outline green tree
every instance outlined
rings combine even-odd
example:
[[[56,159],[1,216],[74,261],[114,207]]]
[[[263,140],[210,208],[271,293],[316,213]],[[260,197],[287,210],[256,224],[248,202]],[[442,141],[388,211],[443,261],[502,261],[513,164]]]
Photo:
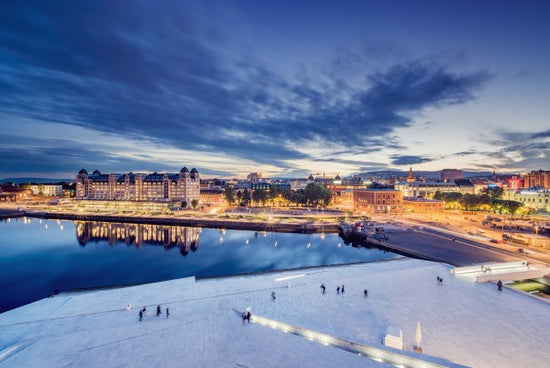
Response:
[[[325,206],[329,204],[331,196],[331,192],[323,185],[316,183],[311,183],[306,186],[304,191],[306,204],[316,206]]]
[[[476,209],[479,203],[479,198],[477,195],[471,194],[465,194],[458,199],[458,200],[460,204],[461,204],[463,208],[470,211]]]
[[[243,201],[245,205],[248,205],[251,199],[251,195],[247,188],[245,189],[242,194],[242,203]]]
[[[193,199],[191,202],[191,206],[194,210],[195,209],[198,207],[199,203],[200,202],[196,199]]]
[[[493,199],[501,199],[503,195],[504,191],[503,188],[499,187],[486,187],[488,188],[484,188],[482,191],[483,194],[487,194]]]
[[[261,189],[256,189],[258,190],[254,190],[252,194],[252,198],[255,202],[259,202],[263,205],[267,199],[267,193],[265,190]]]
[[[235,201],[235,193],[232,187],[227,187],[225,190],[224,195],[226,200],[229,204],[233,204]]]

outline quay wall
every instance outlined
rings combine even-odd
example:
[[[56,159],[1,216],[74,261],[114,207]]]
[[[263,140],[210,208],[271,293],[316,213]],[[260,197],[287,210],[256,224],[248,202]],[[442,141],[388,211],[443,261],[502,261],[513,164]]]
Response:
[[[32,217],[50,219],[57,219],[81,221],[114,222],[182,226],[209,228],[219,228],[237,230],[268,231],[273,232],[308,233],[338,233],[339,223],[323,223],[303,222],[297,223],[270,221],[246,220],[211,218],[141,217],[98,214],[54,213],[56,212],[29,212],[24,213],[25,216]]]

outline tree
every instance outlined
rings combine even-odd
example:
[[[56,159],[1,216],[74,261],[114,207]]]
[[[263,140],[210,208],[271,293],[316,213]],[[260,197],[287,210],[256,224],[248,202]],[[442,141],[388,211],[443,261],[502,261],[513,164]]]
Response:
[[[259,202],[263,205],[267,199],[268,198],[267,193],[267,191],[262,189],[256,189],[258,190],[254,190],[252,194],[252,198],[255,202]]]
[[[187,208],[188,204],[188,202],[184,200],[181,202],[181,207],[183,208]]]
[[[198,207],[199,201],[197,199],[193,199],[191,202],[191,206],[194,210],[195,209]]]
[[[321,206],[326,206],[330,202],[331,196],[331,192],[323,185],[316,183],[311,183],[306,186],[305,191],[305,200],[308,205]]]
[[[242,203],[243,201],[245,205],[248,205],[251,199],[251,195],[247,188],[245,189],[242,194]]]
[[[226,200],[229,204],[233,204],[235,201],[235,193],[232,187],[227,187],[225,190],[224,195]]]
[[[501,199],[503,195],[504,191],[503,188],[499,187],[486,187],[488,188],[484,188],[482,191],[483,194],[487,194],[493,199]]]

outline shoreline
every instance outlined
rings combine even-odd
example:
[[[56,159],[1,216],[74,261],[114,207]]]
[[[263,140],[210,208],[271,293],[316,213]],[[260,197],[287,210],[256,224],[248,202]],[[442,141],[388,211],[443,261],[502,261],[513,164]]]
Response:
[[[250,219],[218,218],[207,218],[155,217],[110,215],[102,214],[89,214],[61,213],[41,211],[20,211],[17,216],[6,216],[9,217],[30,217],[37,218],[82,221],[113,222],[181,226],[221,229],[261,231],[295,233],[304,233],[308,234],[317,233],[337,233],[340,225],[339,221],[325,222],[320,222],[302,221],[298,223],[272,220],[266,221]]]

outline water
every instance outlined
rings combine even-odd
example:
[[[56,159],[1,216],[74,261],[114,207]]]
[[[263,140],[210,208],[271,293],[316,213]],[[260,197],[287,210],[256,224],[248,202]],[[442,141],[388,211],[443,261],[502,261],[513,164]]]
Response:
[[[57,288],[61,292],[75,289],[154,282],[190,276],[204,277],[345,263],[395,258],[395,254],[374,249],[356,248],[344,244],[337,234],[302,234],[206,229],[170,226],[79,222],[20,218],[0,223],[0,313],[48,296]]]

